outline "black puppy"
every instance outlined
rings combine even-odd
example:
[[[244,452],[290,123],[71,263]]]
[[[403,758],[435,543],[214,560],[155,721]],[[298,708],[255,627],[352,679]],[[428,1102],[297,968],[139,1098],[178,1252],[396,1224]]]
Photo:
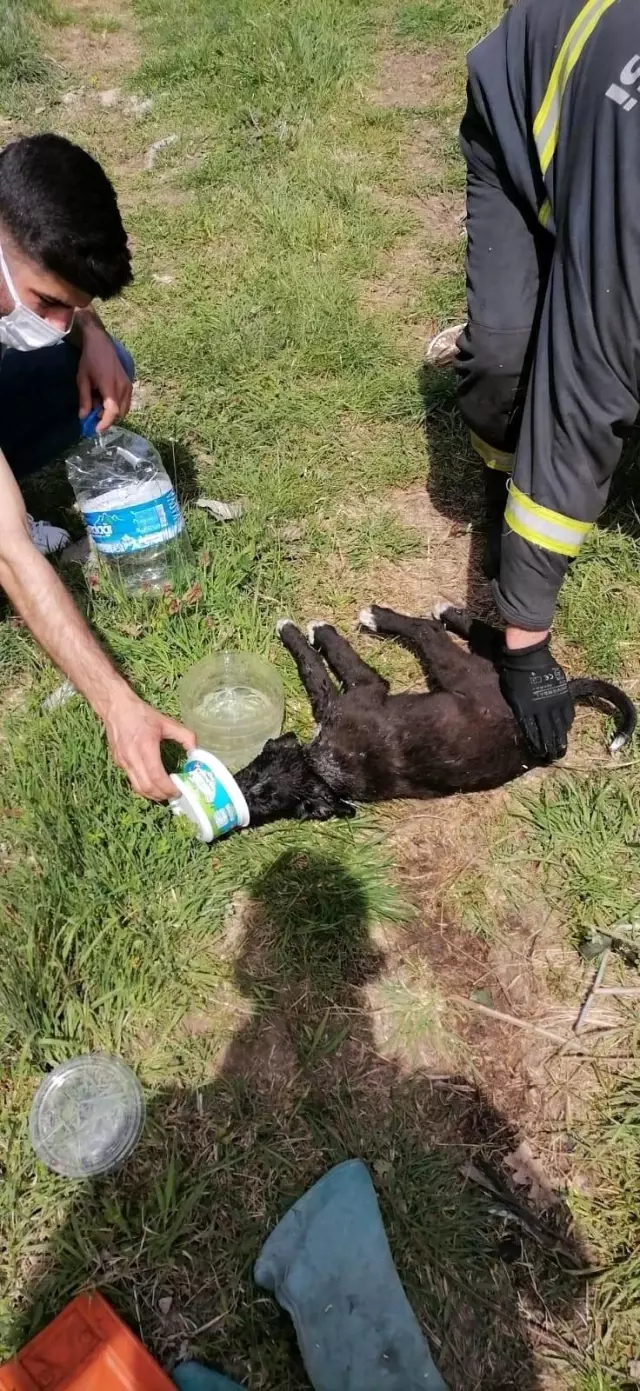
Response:
[[[330,624],[311,623],[308,641],[290,619],[278,623],[279,636],[296,663],[301,680],[309,696],[318,731],[312,741],[304,746],[293,733],[269,742],[259,757],[235,776],[249,806],[252,826],[279,818],[318,819],[353,816],[353,802],[370,802],[484,790],[499,787],[541,763],[529,749],[501,692],[495,663],[502,640],[500,632],[456,609],[443,604],[432,619],[409,617],[375,606],[360,613],[361,626],[379,635],[396,639],[415,653],[432,689],[427,693],[390,695],[388,682],[366,664]],[[574,700],[614,708],[619,714],[610,752],[618,751],[634,733],[637,717],[635,707],[623,691],[604,681],[582,678],[569,682]],[[468,652],[449,637],[445,627],[469,642]],[[326,669],[334,673],[343,688],[338,692]]]

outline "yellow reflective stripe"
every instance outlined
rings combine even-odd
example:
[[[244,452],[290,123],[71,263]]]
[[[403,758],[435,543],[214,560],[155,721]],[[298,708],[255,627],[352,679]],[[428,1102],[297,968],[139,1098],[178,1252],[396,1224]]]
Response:
[[[533,132],[543,177],[545,175],[556,150],[562,104],[567,83],[585,45],[602,17],[614,0],[587,0],[570,27],[556,58],[542,103],[534,121]]]
[[[470,430],[470,439],[473,447],[488,468],[511,474],[513,466],[514,455],[494,448],[477,436],[474,432]]]
[[[537,503],[520,491],[511,480],[509,487],[509,495],[505,512],[505,520],[510,529],[528,541],[546,550],[572,557],[577,556],[580,547],[593,528],[593,524],[579,521]]]
[[[538,220],[543,227],[547,227],[552,211],[550,202],[547,198],[542,205],[538,213]]]

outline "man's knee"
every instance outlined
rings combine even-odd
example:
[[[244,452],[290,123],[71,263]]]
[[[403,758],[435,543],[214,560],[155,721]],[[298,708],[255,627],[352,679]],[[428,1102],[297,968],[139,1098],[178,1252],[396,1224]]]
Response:
[[[134,382],[136,378],[136,371],[134,358],[125,346],[118,340],[112,337],[112,342],[120,362],[130,381]]]
[[[526,361],[530,335],[526,332],[503,333],[468,324],[460,338],[456,370],[458,381],[458,402],[461,415],[470,430],[483,441],[500,451],[512,453],[516,447],[526,390],[527,366]]]

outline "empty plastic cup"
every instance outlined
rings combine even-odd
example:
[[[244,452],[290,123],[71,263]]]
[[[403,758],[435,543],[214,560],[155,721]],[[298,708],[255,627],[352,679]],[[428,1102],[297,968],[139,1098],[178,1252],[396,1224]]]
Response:
[[[29,1126],[31,1141],[38,1157],[50,1170],[69,1178],[83,1178],[104,1173],[122,1164],[135,1148],[143,1128],[145,1117],[145,1103],[141,1086],[133,1072],[117,1057],[92,1053],[61,1064],[45,1077],[36,1094],[32,1105]]]

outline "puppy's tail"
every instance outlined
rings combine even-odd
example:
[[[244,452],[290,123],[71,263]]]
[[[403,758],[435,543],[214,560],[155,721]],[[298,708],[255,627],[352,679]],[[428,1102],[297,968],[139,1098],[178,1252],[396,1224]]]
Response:
[[[602,680],[585,677],[571,680],[568,685],[575,702],[590,704],[603,709],[610,715],[612,706],[617,714],[614,734],[609,744],[609,753],[614,754],[621,750],[631,739],[637,724],[637,709],[629,697],[619,688],[613,684]]]

